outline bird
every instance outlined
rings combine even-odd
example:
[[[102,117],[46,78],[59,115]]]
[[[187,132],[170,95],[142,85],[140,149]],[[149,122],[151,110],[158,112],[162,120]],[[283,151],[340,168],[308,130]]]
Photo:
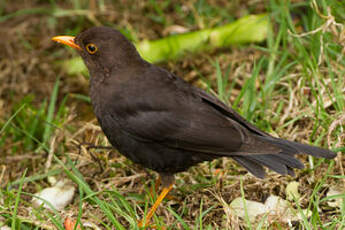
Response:
[[[87,29],[76,36],[54,36],[52,40],[69,46],[77,50],[84,62],[90,74],[90,96],[93,109],[101,128],[111,144],[122,154],[134,162],[159,173],[162,184],[162,191],[146,216],[139,222],[139,226],[147,226],[160,203],[173,187],[175,174],[186,170],[190,167],[205,161],[209,161],[222,157],[230,157],[256,177],[265,178],[265,167],[283,175],[289,175],[294,176],[294,169],[303,169],[305,165],[294,156],[301,154],[305,154],[320,158],[332,159],[337,155],[331,150],[274,137],[253,125],[233,109],[214,96],[194,86],[167,70],[143,60],[133,44],[116,29],[101,26]]]

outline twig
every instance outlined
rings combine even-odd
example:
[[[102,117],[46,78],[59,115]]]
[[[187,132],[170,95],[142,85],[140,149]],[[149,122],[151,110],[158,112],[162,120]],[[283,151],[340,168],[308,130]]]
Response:
[[[0,187],[1,185],[1,181],[2,183],[5,174],[6,168],[6,166],[4,165],[2,165],[2,170],[0,176]]]
[[[51,165],[53,156],[54,154],[54,149],[55,149],[54,147],[56,139],[56,136],[54,136],[51,141],[50,146],[50,147],[47,160],[45,164],[45,173],[47,173]]]
[[[329,130],[327,136],[328,145],[330,148],[331,138],[332,132],[340,125],[345,124],[345,112],[338,117],[338,118],[333,121],[329,127]],[[340,169],[340,172],[343,177],[344,179],[344,173],[344,169],[342,165],[342,153],[340,152],[339,151],[335,160],[337,164]],[[335,147],[340,147],[343,142],[341,137],[345,137],[345,135],[337,135],[337,140],[338,138],[337,144],[336,142]],[[343,181],[344,187],[345,185],[345,178]],[[343,130],[341,130],[342,132],[343,134]]]

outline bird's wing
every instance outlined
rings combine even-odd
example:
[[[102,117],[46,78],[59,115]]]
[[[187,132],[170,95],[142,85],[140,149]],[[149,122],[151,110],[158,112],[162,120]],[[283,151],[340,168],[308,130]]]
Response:
[[[135,96],[131,95],[126,95],[126,101],[123,105],[118,101],[116,106],[110,106],[114,108],[122,106],[122,109],[115,109],[111,116],[117,123],[121,125],[121,129],[126,132],[132,137],[142,141],[153,142],[157,142],[170,147],[179,148],[199,152],[204,152],[225,155],[240,153],[241,154],[248,154],[277,153],[281,150],[278,147],[262,141],[250,133],[255,129],[255,134],[265,134],[253,126],[248,123],[241,117],[218,100],[191,86],[182,80],[176,77],[172,78],[171,77],[155,82],[155,87],[150,87],[146,90],[140,89],[140,95]],[[224,114],[221,110],[225,110],[227,114]],[[148,81],[146,87],[150,85]],[[121,111],[120,115],[117,111]]]
[[[204,91],[198,88],[194,88],[194,92],[198,95],[207,103],[215,109],[232,119],[239,123],[240,124],[245,127],[253,133],[255,133],[261,136],[272,136],[267,133],[259,129],[255,126],[246,120],[240,115],[230,107],[226,105],[216,97],[212,95],[208,94]]]

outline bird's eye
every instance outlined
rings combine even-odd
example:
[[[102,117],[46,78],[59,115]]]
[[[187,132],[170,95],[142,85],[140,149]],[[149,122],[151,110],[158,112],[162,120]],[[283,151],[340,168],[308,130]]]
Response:
[[[86,49],[89,54],[93,54],[97,52],[98,49],[96,45],[92,43],[90,43],[86,45]]]

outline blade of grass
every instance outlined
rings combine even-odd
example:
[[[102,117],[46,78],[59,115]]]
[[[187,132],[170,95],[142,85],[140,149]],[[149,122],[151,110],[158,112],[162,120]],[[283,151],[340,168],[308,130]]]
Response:
[[[3,126],[0,131],[0,136],[2,133],[3,132],[4,132],[7,127],[11,122],[17,115],[26,105],[27,104],[22,104],[12,116],[7,120]]]
[[[189,228],[188,224],[184,221],[182,217],[175,212],[172,208],[168,206],[167,208],[170,213],[172,213],[172,214],[183,227],[183,229],[187,230],[191,230],[191,228]]]
[[[24,182],[24,183],[33,182],[40,180],[41,180],[48,177],[53,176],[60,174],[61,174],[62,170],[63,169],[52,169],[45,173],[43,174],[39,173],[35,175],[23,178]],[[15,181],[10,183],[9,186],[12,187],[16,185],[21,183],[21,179]]]
[[[249,229],[253,229],[252,225],[250,221],[246,204],[245,195],[243,184],[243,179],[241,176],[240,182],[240,186],[241,196],[243,201],[243,205],[245,213],[245,221],[247,225],[247,226]]]
[[[25,174],[26,176],[27,169],[25,169],[22,176],[19,184],[19,188],[18,188],[13,211],[12,216],[11,228],[13,229],[17,229],[16,224],[18,209],[19,204],[21,199],[20,200],[21,196],[22,190],[24,182]]]
[[[89,195],[89,199],[96,203],[108,218],[111,223],[113,224],[116,229],[121,230],[125,230],[125,227],[120,224],[115,218],[110,209],[108,203],[101,200],[94,196],[95,192],[92,191],[92,190],[84,180],[82,176],[73,165],[72,162],[69,162],[69,167],[71,167],[72,171],[70,171],[64,163],[54,155],[54,160],[58,162],[63,168],[66,174],[76,183],[77,183],[80,188],[84,190],[87,195]]]
[[[55,82],[54,87],[50,98],[50,102],[48,108],[46,121],[47,125],[45,127],[43,134],[43,143],[47,146],[52,132],[52,129],[51,125],[53,122],[54,115],[55,109],[56,104],[57,100],[59,85],[60,79],[59,81],[59,77]]]

